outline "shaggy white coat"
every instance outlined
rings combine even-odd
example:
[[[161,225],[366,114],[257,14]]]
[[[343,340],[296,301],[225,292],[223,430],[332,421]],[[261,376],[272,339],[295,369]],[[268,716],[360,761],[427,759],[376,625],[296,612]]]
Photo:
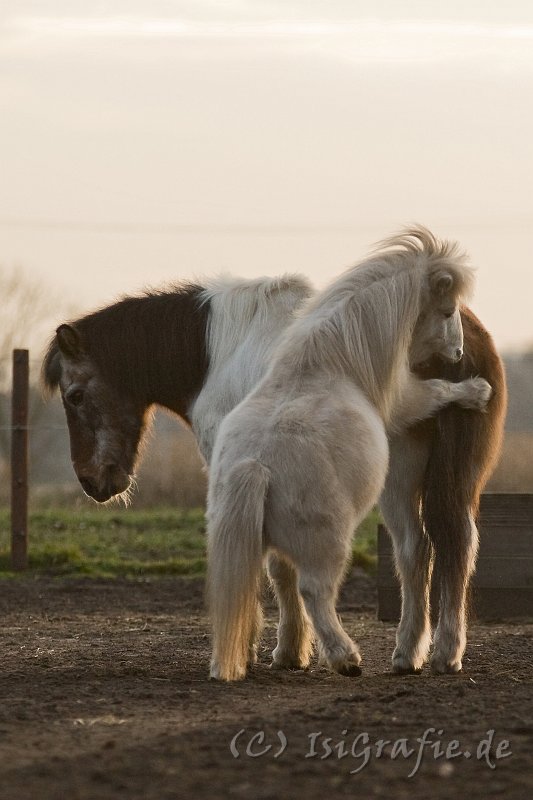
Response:
[[[247,398],[223,420],[213,453],[208,503],[209,567],[208,583],[213,630],[212,676],[232,681],[243,677],[259,631],[258,585],[265,554],[276,554],[270,570],[277,587],[281,616],[275,660],[280,666],[305,666],[309,659],[313,629],[318,639],[324,660],[334,669],[345,674],[359,673],[360,652],[342,628],[335,611],[336,596],[349,551],[352,531],[378,499],[385,483],[389,454],[388,438],[454,400],[470,408],[484,408],[491,389],[481,378],[454,384],[439,380],[421,382],[409,368],[437,353],[451,359],[461,357],[462,337],[458,301],[470,292],[474,276],[455,246],[437,241],[426,229],[415,229],[385,243],[385,249],[346,273],[312,301],[302,314],[285,332],[265,376]]]

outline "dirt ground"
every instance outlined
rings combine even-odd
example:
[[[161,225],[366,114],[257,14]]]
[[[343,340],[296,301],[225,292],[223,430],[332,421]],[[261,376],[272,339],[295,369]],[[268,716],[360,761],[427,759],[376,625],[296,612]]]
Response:
[[[359,641],[364,661],[362,678],[343,678],[316,667],[306,672],[282,673],[268,667],[275,634],[273,606],[270,611],[259,663],[244,682],[227,686],[208,681],[209,631],[203,607],[202,580],[172,578],[143,582],[45,579],[4,581],[0,588],[0,603],[3,618],[0,719],[0,797],[4,800],[69,798],[73,800],[209,798],[316,799],[343,797],[374,798],[529,798],[533,797],[532,621],[515,624],[472,625],[464,672],[456,677],[434,677],[426,669],[420,676],[396,677],[388,673],[395,628],[376,621],[374,588],[371,579],[360,572],[349,577],[340,606],[345,627]]]

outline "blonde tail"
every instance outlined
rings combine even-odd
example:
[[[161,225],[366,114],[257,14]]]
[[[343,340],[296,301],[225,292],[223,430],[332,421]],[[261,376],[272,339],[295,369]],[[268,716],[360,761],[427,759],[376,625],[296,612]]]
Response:
[[[236,464],[228,474],[214,483],[210,490],[208,504],[208,572],[207,581],[208,601],[213,630],[213,652],[210,677],[230,681],[244,678],[253,635],[256,629],[259,611],[259,592],[263,561],[263,529],[264,505],[270,477],[270,472],[257,461],[247,459]]]

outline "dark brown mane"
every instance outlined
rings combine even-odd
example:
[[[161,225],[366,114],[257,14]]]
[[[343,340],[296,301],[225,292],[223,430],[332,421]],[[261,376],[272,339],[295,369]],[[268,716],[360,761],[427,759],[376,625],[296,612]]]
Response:
[[[119,392],[147,405],[157,402],[186,417],[187,405],[201,387],[207,370],[206,329],[210,303],[201,299],[202,286],[188,284],[165,291],[152,291],[137,297],[127,297],[113,304],[74,321],[72,325],[81,336],[84,350],[105,381]],[[57,388],[60,376],[57,342],[55,336],[50,345],[43,364],[43,384],[51,391]]]

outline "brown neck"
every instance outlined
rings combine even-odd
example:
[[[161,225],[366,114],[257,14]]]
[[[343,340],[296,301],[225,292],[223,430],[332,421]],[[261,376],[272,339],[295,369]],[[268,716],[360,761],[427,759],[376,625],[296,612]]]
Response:
[[[119,392],[127,395],[142,407],[159,404],[187,419],[188,407],[203,385],[208,367],[208,358],[206,346],[206,332],[209,313],[209,303],[200,303],[201,287],[191,285],[167,292],[149,294],[138,298],[128,298],[79,320],[76,324],[89,350],[89,354],[104,378]]]

